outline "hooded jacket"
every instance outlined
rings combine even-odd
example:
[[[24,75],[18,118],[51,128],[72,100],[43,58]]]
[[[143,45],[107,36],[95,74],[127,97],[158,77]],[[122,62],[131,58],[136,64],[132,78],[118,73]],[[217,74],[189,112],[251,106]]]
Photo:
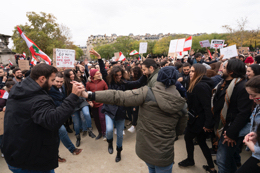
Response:
[[[88,82],[86,84],[86,90],[89,91],[93,92],[98,91],[107,90],[108,88],[108,87],[105,81],[101,79],[97,80],[91,80],[90,76],[88,79]],[[93,102],[94,106],[92,107],[97,108],[103,105],[103,103],[98,103],[94,101]]]
[[[111,90],[101,91],[95,92],[94,96],[96,101],[108,104],[113,104],[126,107],[135,106],[139,106],[136,140],[136,153],[140,159],[150,164],[162,167],[168,166],[173,163],[174,159],[174,142],[176,135],[181,135],[186,127],[187,121],[187,115],[183,108],[186,102],[180,95],[176,89],[175,85],[171,85],[170,87],[166,88],[164,84],[160,82],[156,82],[154,87],[151,89],[147,86],[137,89],[126,91],[125,92],[121,91]]]
[[[70,117],[73,112],[79,97],[71,93],[58,108],[52,99],[43,88],[38,85],[34,80],[29,77],[19,83],[16,83],[11,90],[8,97],[4,123],[4,135],[2,143],[2,152],[5,156],[5,159],[8,164],[14,167],[25,169],[45,171],[54,169],[58,167],[58,144],[59,146],[58,130],[65,121]]]
[[[205,127],[209,129],[213,128],[214,124],[213,114],[211,110],[211,100],[212,90],[214,86],[214,81],[209,78],[205,76],[203,76],[203,77],[199,83],[197,83],[191,93],[187,91],[188,101],[187,99],[188,107],[188,108],[190,112],[194,112],[198,117],[195,122],[195,123],[191,125],[188,122],[187,129],[188,130],[194,133],[198,133]]]

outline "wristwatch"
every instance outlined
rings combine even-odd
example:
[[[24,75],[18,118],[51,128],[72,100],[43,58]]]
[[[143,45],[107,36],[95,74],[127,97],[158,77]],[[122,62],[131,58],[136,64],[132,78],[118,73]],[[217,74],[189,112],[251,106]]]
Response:
[[[92,93],[94,92],[88,91],[87,90],[88,94],[88,100],[92,101]]]

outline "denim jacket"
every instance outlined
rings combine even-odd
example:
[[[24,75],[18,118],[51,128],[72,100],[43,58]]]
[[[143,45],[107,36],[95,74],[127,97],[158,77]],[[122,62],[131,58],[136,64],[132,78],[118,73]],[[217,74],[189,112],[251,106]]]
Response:
[[[250,132],[254,131],[255,133],[257,129],[257,128],[260,123],[260,112],[259,110],[256,114],[257,107],[260,107],[260,105],[257,105],[253,112],[252,113],[250,118],[251,120],[251,125]],[[260,147],[258,143],[259,142],[257,142],[254,147],[255,152],[253,154],[252,152],[252,157],[253,157],[260,160]],[[253,122],[255,121],[254,128],[253,126]]]

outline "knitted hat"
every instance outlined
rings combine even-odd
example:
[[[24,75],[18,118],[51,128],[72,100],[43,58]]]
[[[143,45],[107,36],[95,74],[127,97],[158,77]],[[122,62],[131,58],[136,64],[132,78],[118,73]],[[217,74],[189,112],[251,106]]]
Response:
[[[254,59],[250,56],[246,58],[245,63],[250,63],[250,64],[254,63]]]
[[[175,84],[178,78],[178,72],[175,67],[171,66],[167,66],[162,68],[161,69],[158,73],[157,81],[160,82],[162,82],[166,87],[166,88],[172,85],[176,85]]]
[[[98,70],[99,69],[91,69],[90,72],[90,76],[92,80],[94,77],[94,76]]]

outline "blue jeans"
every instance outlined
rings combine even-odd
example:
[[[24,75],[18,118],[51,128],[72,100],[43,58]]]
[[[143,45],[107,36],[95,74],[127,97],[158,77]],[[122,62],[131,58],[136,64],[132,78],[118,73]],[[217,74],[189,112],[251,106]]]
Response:
[[[87,131],[87,129],[92,127],[91,124],[91,118],[89,110],[89,108],[90,107],[86,106],[82,108],[82,111],[84,118],[81,118],[80,114],[80,110],[73,113],[72,117],[74,125],[74,129],[76,133],[77,136],[80,132],[81,123],[82,121],[82,125],[83,131]]]
[[[116,120],[112,119],[107,115],[105,115],[106,123],[106,136],[108,140],[114,139],[113,138],[113,125],[115,124],[117,131],[117,145],[118,147],[122,147],[123,137],[123,133],[125,121],[125,119],[121,120]]]
[[[236,161],[235,157],[235,153],[238,146],[236,145],[232,147],[230,145],[229,147],[226,141],[224,145],[223,143],[222,145],[224,138],[222,134],[221,137],[219,141],[218,147],[217,154],[216,158],[218,167],[218,173],[235,173],[237,169]],[[237,138],[236,143],[238,143],[238,139]]]
[[[8,165],[9,169],[14,173],[55,173],[54,170],[45,171],[41,171],[27,170],[19,168],[18,168]]]
[[[59,137],[65,147],[72,153],[74,152],[75,148],[75,147],[68,136],[66,129],[64,125],[63,124],[59,130]]]
[[[146,163],[148,167],[149,173],[172,173],[172,168],[174,163],[173,163],[170,165],[165,167],[161,167],[153,165]]]

